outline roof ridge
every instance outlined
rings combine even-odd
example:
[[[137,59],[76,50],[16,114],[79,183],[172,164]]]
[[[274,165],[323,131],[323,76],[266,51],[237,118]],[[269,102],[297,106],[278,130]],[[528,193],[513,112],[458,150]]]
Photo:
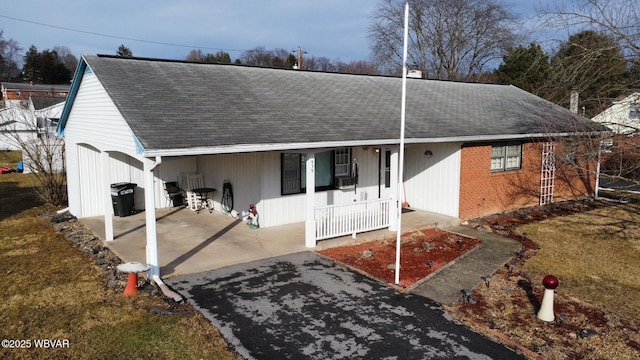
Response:
[[[331,74],[348,75],[370,77],[398,79],[402,77],[393,75],[372,74],[349,73],[333,71],[324,71],[297,69],[251,65],[232,63],[215,63],[203,62],[175,59],[158,58],[150,57],[128,56],[127,57],[107,54],[88,55],[100,58],[105,58],[142,61],[187,64],[220,66],[238,67],[258,69],[263,69],[283,71],[291,71],[318,74]],[[514,86],[510,84],[504,84],[485,82],[459,80],[437,79],[433,79],[415,78],[407,77],[407,80],[416,81],[427,81],[449,83],[454,83],[474,85],[486,85],[509,86]]]

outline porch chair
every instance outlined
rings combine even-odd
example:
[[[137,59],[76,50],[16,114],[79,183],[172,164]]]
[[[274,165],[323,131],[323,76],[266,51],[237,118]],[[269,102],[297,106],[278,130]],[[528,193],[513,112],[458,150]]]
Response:
[[[179,187],[177,182],[165,182],[165,193],[168,201],[171,208],[175,207],[184,206],[184,198],[182,193],[182,189]]]
[[[203,178],[201,174],[183,174],[181,183],[184,197],[187,201],[187,207],[194,211],[198,211],[201,207],[201,203],[202,199],[200,195],[190,190],[204,187],[204,183]]]

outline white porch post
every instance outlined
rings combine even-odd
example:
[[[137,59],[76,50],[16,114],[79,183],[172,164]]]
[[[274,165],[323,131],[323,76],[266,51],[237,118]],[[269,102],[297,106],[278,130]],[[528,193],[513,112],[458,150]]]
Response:
[[[401,200],[398,177],[399,165],[399,155],[398,148],[394,148],[391,150],[390,163],[390,185],[392,197],[391,198],[391,203],[389,211],[390,221],[388,231],[397,231],[398,221],[398,204]]]
[[[104,199],[103,207],[105,228],[105,241],[113,241],[114,237],[113,218],[114,214],[112,204],[110,181],[110,167],[109,165],[110,157],[108,152],[102,151],[100,155],[101,161],[101,188],[103,189]]]
[[[144,160],[144,183],[145,205],[145,217],[147,242],[146,249],[146,263],[150,265],[149,276],[150,279],[160,275],[159,254],[157,239],[155,199],[154,169],[158,162]]]
[[[306,208],[305,235],[305,246],[309,248],[314,248],[316,244],[315,217],[315,152],[308,152],[306,155]]]

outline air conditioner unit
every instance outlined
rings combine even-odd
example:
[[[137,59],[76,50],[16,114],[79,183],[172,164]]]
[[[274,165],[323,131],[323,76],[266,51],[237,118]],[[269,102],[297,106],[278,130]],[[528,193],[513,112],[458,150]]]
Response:
[[[338,188],[341,189],[352,189],[355,187],[356,183],[356,178],[354,177],[338,177]]]

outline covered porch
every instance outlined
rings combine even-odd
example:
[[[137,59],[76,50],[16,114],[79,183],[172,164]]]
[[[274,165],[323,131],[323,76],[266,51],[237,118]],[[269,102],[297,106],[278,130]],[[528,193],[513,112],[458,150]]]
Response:
[[[252,229],[242,221],[216,211],[212,213],[204,212],[197,213],[185,208],[156,209],[160,273],[163,278],[198,272],[261,259],[309,250],[305,245],[305,222],[266,228]],[[114,240],[104,243],[124,261],[146,262],[146,245],[145,212],[125,217],[113,217]],[[459,219],[425,211],[416,210],[402,214],[402,231],[407,232],[417,229],[437,226],[442,227],[457,224]],[[395,233],[385,229],[358,234],[356,239],[348,236],[318,241],[315,250],[352,243],[356,243],[395,237]],[[82,223],[101,239],[105,239],[104,216],[81,218]]]

